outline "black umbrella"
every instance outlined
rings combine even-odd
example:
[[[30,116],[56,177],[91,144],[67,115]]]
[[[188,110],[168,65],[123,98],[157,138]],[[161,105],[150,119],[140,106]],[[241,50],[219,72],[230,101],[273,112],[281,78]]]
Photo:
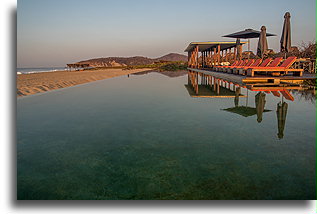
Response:
[[[281,46],[281,52],[285,52],[285,53],[290,51],[291,47],[291,32],[290,21],[290,17],[291,17],[289,12],[286,12],[284,16],[284,23],[282,32],[281,41],[280,40]]]
[[[268,46],[266,36],[266,28],[267,27],[263,26],[261,27],[261,31],[259,39],[257,51],[257,55],[262,58],[263,58],[265,53],[267,52]]]
[[[252,38],[258,38],[260,37],[260,33],[262,32],[251,29],[246,29],[243,31],[241,31],[234,33],[222,36],[224,37],[233,38],[248,39],[248,51],[250,51],[250,43],[249,39]],[[275,34],[267,33],[266,34],[267,37],[272,36],[276,36]]]
[[[246,39],[255,38],[259,38],[261,32],[259,31],[258,31],[251,29],[244,29],[246,30],[242,31],[226,35],[225,35],[222,37],[235,38]],[[276,36],[275,34],[267,33],[266,34],[267,37],[272,36]]]

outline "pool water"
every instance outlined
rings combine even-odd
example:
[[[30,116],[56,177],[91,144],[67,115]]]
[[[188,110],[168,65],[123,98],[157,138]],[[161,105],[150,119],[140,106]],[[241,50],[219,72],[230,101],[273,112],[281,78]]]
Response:
[[[157,72],[140,75],[123,76],[41,94],[18,98],[17,105],[17,199],[24,199],[306,199],[316,199],[315,184],[315,131],[316,105],[314,97],[306,93],[293,92],[294,102],[269,94],[265,94],[265,110],[259,123],[257,114],[246,116],[224,110],[235,106],[235,98],[207,98],[191,97],[185,86],[187,82],[187,75],[172,78]],[[256,107],[255,96],[258,92],[247,91],[243,88],[241,93],[249,97],[239,97],[239,106]],[[282,101],[288,105],[283,134],[279,129],[277,113],[277,104]]]

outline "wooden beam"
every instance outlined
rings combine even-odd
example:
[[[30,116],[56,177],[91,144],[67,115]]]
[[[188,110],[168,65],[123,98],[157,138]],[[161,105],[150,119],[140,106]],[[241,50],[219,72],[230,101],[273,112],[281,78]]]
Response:
[[[218,45],[217,48],[217,62],[219,66],[220,63],[220,45]]]

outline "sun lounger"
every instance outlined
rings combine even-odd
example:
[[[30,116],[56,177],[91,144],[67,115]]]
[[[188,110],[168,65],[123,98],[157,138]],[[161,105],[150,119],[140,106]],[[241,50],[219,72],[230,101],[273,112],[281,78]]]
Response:
[[[253,67],[245,68],[244,75],[246,74],[249,69],[256,69],[260,68],[258,69],[264,68],[262,69],[266,68],[271,67],[273,68],[278,66],[277,65],[281,62],[283,58],[282,57],[279,57],[275,58],[272,62],[272,59],[270,58],[267,59],[262,62],[259,66]]]
[[[236,67],[241,66],[246,66],[248,64],[249,60],[247,59],[245,60],[241,60],[243,61],[239,64],[226,67],[223,68],[222,71],[225,72],[231,73],[231,70]]]
[[[283,90],[279,91],[285,98],[289,100],[294,101],[294,97],[292,96],[288,90]]]
[[[251,68],[264,67],[268,66],[269,64],[272,60],[272,58],[268,58],[262,61],[261,59],[258,59],[259,61],[256,60],[253,65],[247,67],[247,66],[239,68],[236,72],[238,74],[242,75],[246,75],[247,71],[247,69]],[[260,61],[261,63],[258,62]]]
[[[249,68],[247,71],[247,75],[253,77],[255,72],[263,72],[270,73],[274,76],[278,76],[281,75],[286,74],[289,72],[293,72],[293,75],[300,76],[302,76],[303,70],[304,69],[289,69],[296,60],[296,57],[289,57],[279,66],[271,63],[269,66],[265,67]]]
[[[277,91],[271,91],[274,96],[279,97],[280,97],[280,93]]]
[[[250,59],[245,65],[237,66],[233,66],[235,67],[231,68],[229,72],[232,73],[237,74],[238,69],[247,67],[254,66],[255,62],[262,62],[261,61],[261,59],[256,60],[254,59]],[[258,66],[259,63],[257,63]]]
[[[232,65],[222,66],[216,66],[215,65],[214,70],[219,71],[223,71],[223,69],[231,66],[236,66],[241,64],[242,62],[243,64],[243,60],[238,60],[240,61],[235,61]]]

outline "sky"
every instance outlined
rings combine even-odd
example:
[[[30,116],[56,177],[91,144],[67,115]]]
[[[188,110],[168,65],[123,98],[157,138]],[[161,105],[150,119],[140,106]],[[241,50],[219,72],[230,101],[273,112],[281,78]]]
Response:
[[[169,53],[187,54],[183,52],[190,42],[207,41],[235,41],[221,36],[249,28],[260,30],[262,24],[266,26],[267,32],[276,34],[278,36],[268,38],[269,47],[278,53],[285,12],[291,12],[292,46],[299,46],[302,42],[315,41],[316,37],[316,0],[242,0],[238,1],[234,0],[189,0],[100,0],[18,0],[17,13],[17,67],[43,67],[64,66],[68,63],[72,63],[87,59],[114,56],[144,56],[152,58],[159,57]],[[251,50],[255,52],[257,44],[257,39],[251,39]],[[243,45],[245,51],[248,45]]]

